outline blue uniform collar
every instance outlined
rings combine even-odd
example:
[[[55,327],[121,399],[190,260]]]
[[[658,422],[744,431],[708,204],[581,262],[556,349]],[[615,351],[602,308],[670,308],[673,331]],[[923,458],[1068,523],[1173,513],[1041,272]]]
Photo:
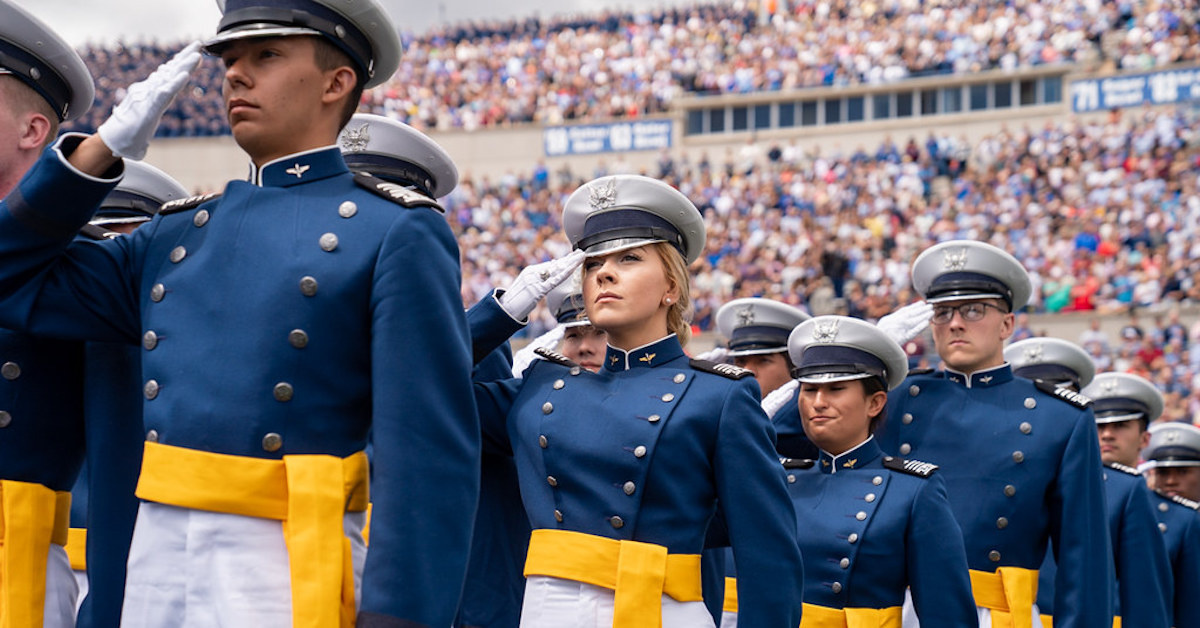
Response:
[[[661,365],[675,359],[686,355],[676,335],[671,334],[655,342],[627,351],[608,346],[604,367],[608,371],[622,371],[637,367],[652,367]]]
[[[832,474],[841,469],[851,470],[865,467],[881,455],[880,447],[873,437],[869,436],[867,440],[856,447],[835,457],[821,449],[819,457],[819,468],[822,473]]]
[[[296,153],[273,160],[258,168],[251,163],[250,182],[261,187],[288,187],[350,172],[337,145],[330,146]]]
[[[984,388],[998,385],[1010,381],[1014,378],[1009,362],[1000,366],[976,372],[969,375],[945,368],[945,376],[950,381],[964,386],[968,388]]]

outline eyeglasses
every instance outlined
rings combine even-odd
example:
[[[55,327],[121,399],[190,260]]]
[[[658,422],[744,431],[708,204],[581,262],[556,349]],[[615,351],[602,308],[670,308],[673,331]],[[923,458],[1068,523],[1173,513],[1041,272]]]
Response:
[[[968,302],[956,306],[944,305],[935,306],[933,310],[932,323],[941,325],[950,323],[956,310],[964,321],[975,322],[983,319],[989,307],[997,310],[1004,314],[1008,312],[1004,309],[988,302]]]

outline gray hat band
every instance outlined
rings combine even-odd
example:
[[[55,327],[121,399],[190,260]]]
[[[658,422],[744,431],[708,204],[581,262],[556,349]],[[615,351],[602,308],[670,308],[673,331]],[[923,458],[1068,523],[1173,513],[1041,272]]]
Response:
[[[229,11],[221,19],[218,26],[218,34],[237,30],[241,27],[261,24],[300,27],[314,30],[324,35],[326,39],[347,53],[362,73],[358,82],[365,83],[372,73],[372,48],[364,34],[350,22],[333,11],[315,3],[306,3],[306,10],[283,7],[253,6]],[[313,11],[320,11],[326,15],[318,15]]]
[[[623,240],[638,239],[650,241],[662,241],[670,244],[686,258],[681,235],[676,231],[662,227],[646,226],[635,226],[602,231],[580,239],[577,244],[577,248],[586,252],[594,245],[615,240]]]

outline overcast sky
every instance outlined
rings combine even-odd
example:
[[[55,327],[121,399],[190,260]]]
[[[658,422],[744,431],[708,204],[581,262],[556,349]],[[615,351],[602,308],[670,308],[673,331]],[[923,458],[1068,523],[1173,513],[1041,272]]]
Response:
[[[9,0],[42,19],[71,44],[77,46],[90,42],[108,42],[123,38],[128,41],[151,39],[171,41],[187,38],[200,38],[213,34],[220,15],[214,0]],[[566,13],[595,12],[606,8],[654,7],[697,3],[685,0],[380,0],[402,32],[422,33],[435,24],[479,18],[486,18],[540,15],[546,17]]]

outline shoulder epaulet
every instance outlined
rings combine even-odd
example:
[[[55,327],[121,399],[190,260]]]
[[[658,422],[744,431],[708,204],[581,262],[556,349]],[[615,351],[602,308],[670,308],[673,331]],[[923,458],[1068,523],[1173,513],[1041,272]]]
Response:
[[[1034,380],[1035,386],[1042,391],[1079,408],[1084,409],[1091,406],[1092,400],[1088,397],[1079,393],[1063,387],[1059,387],[1051,383],[1041,380]]]
[[[162,215],[167,215],[193,209],[209,201],[220,197],[222,193],[211,193],[170,201],[163,204],[157,212]]]
[[[540,347],[534,350],[535,353],[548,361],[566,367],[578,367],[579,365],[563,355],[543,347]]]
[[[1170,495],[1156,490],[1156,493],[1166,500],[1169,500],[1193,510],[1200,510],[1200,503],[1193,500],[1176,495]]]
[[[917,460],[904,459],[890,456],[883,457],[883,467],[903,473],[923,478],[928,478],[938,469],[937,465],[930,463]]]
[[[80,229],[80,235],[88,239],[100,241],[119,237],[121,233],[110,231],[99,226],[89,224]]]
[[[441,213],[445,212],[444,208],[434,199],[416,190],[381,179],[365,173],[356,173],[353,178],[357,184],[379,196],[407,208],[426,207],[433,209]]]
[[[1107,467],[1130,475],[1139,476],[1140,474],[1137,469],[1117,462],[1111,462],[1104,465]]]
[[[715,374],[730,379],[738,380],[753,375],[752,371],[734,365],[691,358],[690,363],[691,367],[697,370]]]
[[[936,369],[926,367],[928,368],[909,369],[908,376],[921,375],[925,375],[932,374]]]
[[[804,459],[782,458],[780,460],[785,469],[808,469],[814,466],[815,461],[811,459]]]

